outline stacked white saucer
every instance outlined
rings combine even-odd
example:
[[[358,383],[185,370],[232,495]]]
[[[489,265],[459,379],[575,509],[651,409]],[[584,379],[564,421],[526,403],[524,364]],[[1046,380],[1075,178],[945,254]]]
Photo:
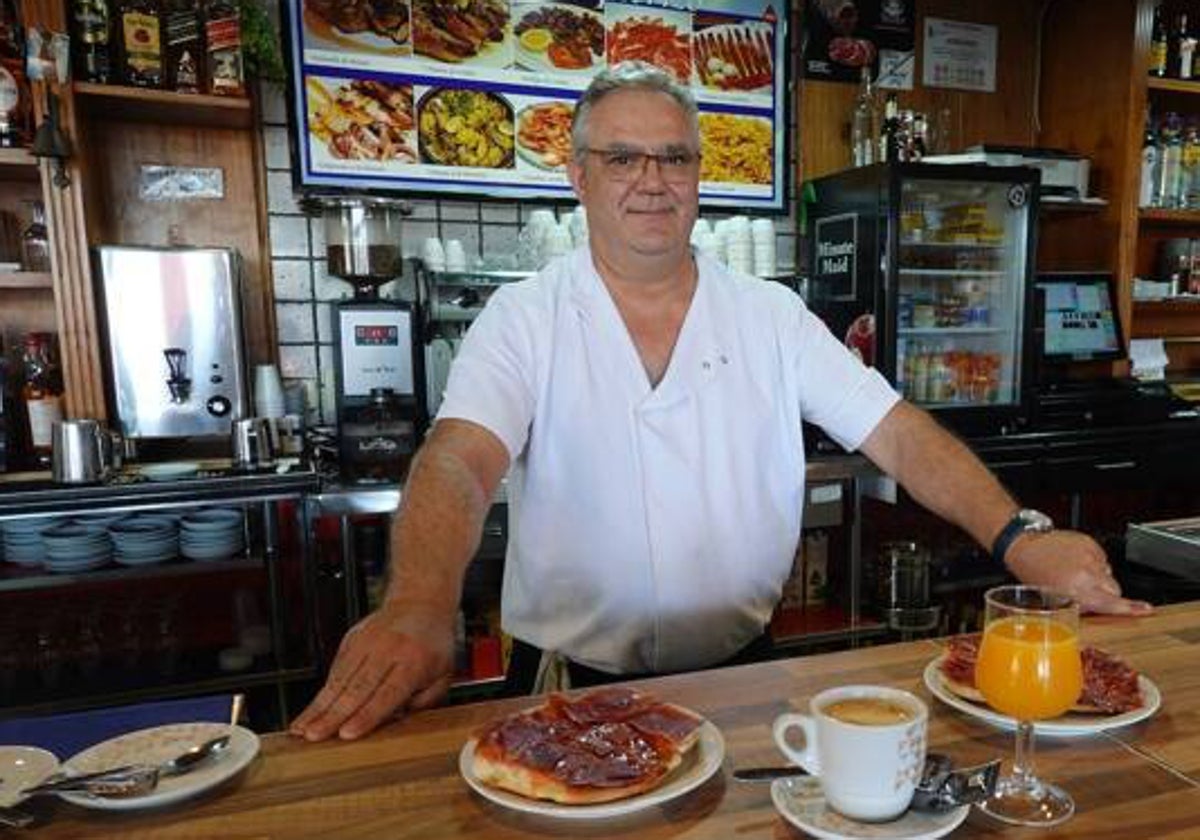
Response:
[[[4,559],[20,566],[41,566],[45,559],[45,548],[42,538],[43,531],[59,523],[59,519],[47,517],[9,520],[2,523],[3,533]]]
[[[144,515],[125,519],[108,525],[108,532],[115,548],[115,559],[118,564],[129,566],[151,565],[173,559],[179,554],[180,544],[178,526],[174,520],[167,517]]]
[[[57,573],[71,573],[95,569],[108,564],[112,558],[113,546],[107,532],[103,527],[72,522],[65,522],[43,530],[41,537],[45,550],[44,567],[49,571]]]
[[[235,509],[209,508],[192,513],[180,519],[180,551],[184,557],[198,561],[227,559],[242,551],[244,547],[242,511]]]

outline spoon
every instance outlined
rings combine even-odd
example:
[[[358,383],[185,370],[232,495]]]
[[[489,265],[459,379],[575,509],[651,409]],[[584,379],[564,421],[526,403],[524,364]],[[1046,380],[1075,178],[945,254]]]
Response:
[[[182,753],[156,766],[143,764],[127,765],[86,774],[52,779],[22,791],[22,795],[30,795],[81,791],[97,796],[112,796],[116,797],[139,796],[153,791],[161,778],[179,776],[187,773],[226,748],[230,741],[230,736],[225,734],[190,748]]]

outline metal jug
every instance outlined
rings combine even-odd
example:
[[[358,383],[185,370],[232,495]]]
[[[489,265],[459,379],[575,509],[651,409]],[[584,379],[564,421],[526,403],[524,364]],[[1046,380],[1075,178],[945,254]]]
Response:
[[[231,433],[232,457],[234,467],[242,469],[254,469],[273,466],[275,462],[271,425],[267,418],[245,418],[233,422]]]
[[[53,422],[51,435],[52,451],[52,477],[55,482],[70,484],[84,484],[100,482],[107,478],[113,469],[113,440],[109,433],[96,419],[76,419]]]

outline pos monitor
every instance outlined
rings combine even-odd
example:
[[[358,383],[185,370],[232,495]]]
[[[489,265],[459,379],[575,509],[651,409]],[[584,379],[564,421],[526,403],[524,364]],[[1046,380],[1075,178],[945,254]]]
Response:
[[[1059,273],[1040,273],[1037,278],[1040,307],[1041,356],[1044,364],[1055,365],[1077,361],[1114,360],[1124,358],[1125,354],[1119,319],[1116,309],[1112,275],[1104,272],[1063,272]]]

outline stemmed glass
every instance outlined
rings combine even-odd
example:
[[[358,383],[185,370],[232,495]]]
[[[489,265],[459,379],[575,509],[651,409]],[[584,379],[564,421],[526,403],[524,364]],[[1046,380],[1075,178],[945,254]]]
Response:
[[[1049,827],[1066,821],[1074,813],[1074,801],[1062,788],[1040,781],[1033,770],[1034,722],[1059,716],[1071,708],[1079,697],[1083,681],[1078,639],[1079,611],[1077,603],[1067,596],[1035,586],[1004,586],[991,589],[985,595],[985,629],[976,665],[976,685],[990,706],[1017,721],[1015,758],[1011,774],[1000,778],[992,797],[980,806],[985,812],[1001,820],[1015,825]]]

